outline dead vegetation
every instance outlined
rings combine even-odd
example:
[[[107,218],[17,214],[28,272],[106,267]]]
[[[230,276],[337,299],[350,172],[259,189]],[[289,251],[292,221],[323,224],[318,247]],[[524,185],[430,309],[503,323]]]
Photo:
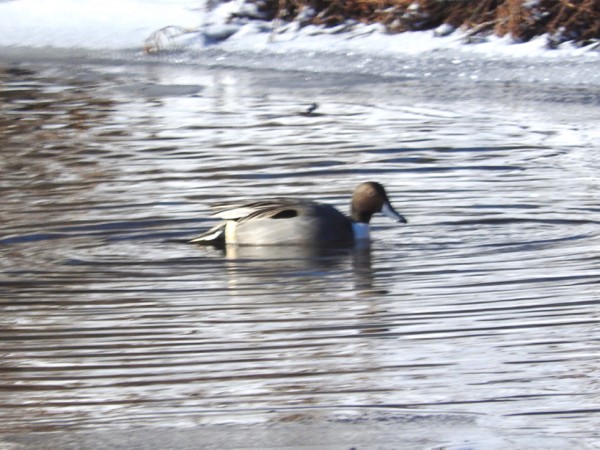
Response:
[[[293,23],[297,26],[316,25],[327,27],[335,27],[340,31],[351,30],[353,23],[380,24],[390,33],[436,29],[436,35],[447,35],[458,29],[462,30],[462,39],[466,42],[477,42],[492,34],[499,36],[510,35],[515,41],[525,42],[535,37],[546,36],[548,47],[553,48],[565,42],[592,48],[600,48],[600,0],[244,0],[243,4],[253,6],[230,15],[228,22],[263,21],[274,21],[276,29],[285,30],[285,26],[279,28],[282,24]],[[144,48],[147,53],[156,53],[173,47],[178,38],[201,33],[207,42],[218,42],[227,38],[236,31],[224,29],[214,34],[203,28],[189,29],[176,26],[169,26],[152,33],[145,42]],[[210,10],[227,0],[209,0],[205,7]]]
[[[176,26],[167,26],[152,33],[144,42],[144,51],[149,54],[157,53],[163,49],[168,48],[177,37],[197,32],[197,30]]]
[[[566,41],[571,41],[584,45],[596,43],[600,40],[600,0],[254,0],[261,10],[273,19],[277,18],[286,21],[298,20],[305,24],[333,26],[352,20],[363,23],[382,23],[389,32],[400,32],[433,29],[445,24],[454,28],[460,28],[475,34],[495,34],[501,36],[509,34],[516,40],[527,41],[536,36],[545,35],[549,36],[549,45],[554,46]]]

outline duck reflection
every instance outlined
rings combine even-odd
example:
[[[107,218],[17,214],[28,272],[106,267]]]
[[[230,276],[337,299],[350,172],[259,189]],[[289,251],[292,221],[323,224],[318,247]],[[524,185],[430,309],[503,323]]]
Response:
[[[230,289],[239,289],[249,285],[254,285],[258,282],[265,287],[275,287],[279,290],[288,290],[296,284],[319,283],[325,293],[336,289],[368,291],[373,287],[373,273],[371,263],[371,247],[367,244],[354,245],[337,247],[295,246],[244,246],[228,245],[222,249],[224,255]]]

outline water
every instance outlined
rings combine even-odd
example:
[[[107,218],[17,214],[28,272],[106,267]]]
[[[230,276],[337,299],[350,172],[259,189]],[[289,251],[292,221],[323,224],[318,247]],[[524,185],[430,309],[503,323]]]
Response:
[[[598,374],[600,228],[598,199],[600,152],[597,126],[600,110],[595,86],[562,86],[439,78],[393,77],[296,71],[267,71],[154,63],[65,65],[40,60],[16,65],[5,61],[0,76],[1,197],[0,281],[1,329],[0,433],[67,430],[89,432],[145,426],[289,426],[323,424],[331,431],[344,424],[387,426],[388,436],[421,448],[445,445],[454,448],[499,448],[539,445],[594,446],[600,428]],[[376,217],[371,248],[310,251],[295,248],[218,250],[187,245],[184,240],[215,223],[209,215],[211,202],[277,195],[319,198],[346,211],[351,189],[369,178],[385,185],[396,209],[410,220],[404,227]],[[321,105],[313,116],[299,114],[314,101]]]

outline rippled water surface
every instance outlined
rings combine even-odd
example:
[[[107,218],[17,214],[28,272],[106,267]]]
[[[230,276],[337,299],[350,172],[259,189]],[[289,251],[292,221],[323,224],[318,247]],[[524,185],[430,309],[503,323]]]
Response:
[[[493,83],[477,83],[293,72],[267,72],[152,64],[71,66],[34,63],[4,66],[0,72],[0,311],[0,432],[95,430],[113,427],[357,422],[397,423],[399,431],[420,424],[412,434],[434,436],[426,445],[478,443],[473,427],[507,440],[520,436],[554,437],[589,446],[600,439],[599,330],[600,232],[598,192],[600,167],[599,98],[596,89]],[[184,240],[216,223],[210,216],[211,202],[275,195],[319,198],[346,211],[351,191],[358,182],[370,179],[384,183],[396,208],[410,220],[403,227],[376,216],[371,248],[326,250],[245,248],[222,250],[187,245]],[[435,437],[435,431],[447,425],[470,431],[453,441]],[[314,115],[300,115],[312,101],[321,105]]]

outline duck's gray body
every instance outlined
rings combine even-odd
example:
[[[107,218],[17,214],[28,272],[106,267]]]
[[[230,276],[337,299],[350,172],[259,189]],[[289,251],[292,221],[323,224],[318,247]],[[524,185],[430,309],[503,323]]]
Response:
[[[216,216],[224,220],[210,230],[194,238],[189,242],[196,243],[221,245],[225,244],[262,246],[267,245],[295,245],[316,246],[326,244],[342,243],[369,239],[369,222],[373,214],[380,212],[399,222],[406,223],[405,219],[392,208],[384,188],[377,182],[366,182],[358,185],[354,192],[351,202],[351,216],[347,217],[331,206],[323,203],[293,198],[277,198],[259,201],[223,204],[215,206]]]
[[[248,203],[222,205],[218,206],[216,216],[226,220],[212,229],[198,236],[190,241],[198,243],[210,241],[242,245],[314,245],[320,243],[352,242],[354,238],[352,221],[330,205],[304,200],[284,198],[278,198],[265,201]]]

